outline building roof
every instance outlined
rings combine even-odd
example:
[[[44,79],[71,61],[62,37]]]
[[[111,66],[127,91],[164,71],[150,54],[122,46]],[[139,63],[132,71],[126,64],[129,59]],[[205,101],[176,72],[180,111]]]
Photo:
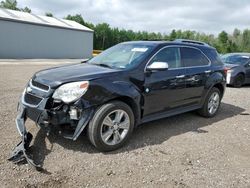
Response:
[[[94,31],[74,21],[52,17],[36,15],[32,13],[28,13],[24,12],[11,10],[7,9],[0,8],[0,20],[5,20],[17,22],[28,23],[38,25],[42,25],[52,27],[66,28],[67,29],[85,31],[92,32]]]

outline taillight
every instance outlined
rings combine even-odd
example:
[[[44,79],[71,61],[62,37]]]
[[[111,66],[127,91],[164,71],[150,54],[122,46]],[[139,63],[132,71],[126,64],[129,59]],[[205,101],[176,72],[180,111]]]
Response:
[[[230,69],[230,68],[225,67],[224,69],[224,73],[227,74]]]

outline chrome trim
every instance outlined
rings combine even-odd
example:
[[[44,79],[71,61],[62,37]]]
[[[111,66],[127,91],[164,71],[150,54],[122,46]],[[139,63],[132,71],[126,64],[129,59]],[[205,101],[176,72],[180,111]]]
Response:
[[[18,120],[16,119],[15,118],[16,127],[18,131],[18,134],[19,132],[20,136],[24,136],[23,135],[20,129],[18,124]]]
[[[24,92],[22,96],[22,100],[21,98],[22,102],[22,104],[23,104],[30,107],[35,108],[39,106],[42,102],[44,99],[45,98],[39,97],[30,93]],[[24,97],[25,99],[25,95],[26,93],[38,98],[42,99],[41,100],[37,105],[33,105],[26,102],[25,101]]]
[[[167,70],[185,69],[183,68],[187,69],[191,68],[206,67],[210,67],[212,63],[211,62],[211,61],[203,51],[202,51],[198,48],[190,46],[180,45],[167,45],[169,46],[165,46],[158,50],[149,60],[146,64],[145,69],[144,67],[144,72],[146,72],[146,69],[148,65],[155,56],[161,51],[166,48],[170,48],[172,47],[179,48],[183,47],[181,48],[192,48],[198,50],[206,57],[209,62],[209,64],[208,65],[198,66],[187,67],[183,66],[185,67],[174,68],[170,68]],[[181,57],[181,52],[180,55]]]
[[[164,69],[168,69],[168,63],[166,62],[154,62],[148,66],[147,69],[151,70]]]
[[[185,78],[185,75],[178,75],[180,76],[176,76],[176,78]]]
[[[48,87],[50,89],[46,90],[42,89],[33,85],[32,82],[32,78],[29,83],[29,86],[32,88],[39,90],[43,92],[49,92],[51,88],[49,87],[51,86],[46,85],[42,83],[40,83]]]

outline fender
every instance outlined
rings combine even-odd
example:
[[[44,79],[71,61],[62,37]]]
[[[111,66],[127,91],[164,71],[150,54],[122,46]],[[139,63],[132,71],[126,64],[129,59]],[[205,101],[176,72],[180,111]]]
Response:
[[[128,104],[131,106],[133,111],[134,111],[136,123],[135,124],[137,125],[141,119],[141,114],[142,98],[141,91],[133,84],[129,82],[124,82],[120,81],[118,82],[114,82],[113,92],[114,97],[113,100],[118,99],[119,99]]]
[[[212,73],[207,80],[205,84],[204,90],[202,95],[202,99],[200,104],[202,107],[204,103],[208,94],[213,87],[217,84],[219,84],[223,87],[223,91],[222,96],[224,95],[225,90],[226,80],[223,74],[219,72],[214,72],[216,73]]]
[[[85,109],[95,109],[104,104],[110,102],[108,101],[116,100],[120,100],[126,103],[131,106],[133,111],[134,111],[136,122],[137,125],[141,118],[141,107],[142,99],[140,91],[133,83],[124,81],[120,81],[108,82],[106,78],[105,81],[98,79],[99,80],[95,80],[91,81],[91,84],[88,92],[80,99],[76,102],[77,106],[82,108]],[[89,121],[91,120],[94,114],[93,112],[88,120]]]

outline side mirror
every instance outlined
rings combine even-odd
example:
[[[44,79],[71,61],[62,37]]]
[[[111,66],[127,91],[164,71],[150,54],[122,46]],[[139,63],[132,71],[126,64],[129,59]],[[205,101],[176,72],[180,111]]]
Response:
[[[163,71],[168,69],[169,67],[167,62],[153,62],[153,63],[148,66],[147,66],[146,70],[149,71]]]

